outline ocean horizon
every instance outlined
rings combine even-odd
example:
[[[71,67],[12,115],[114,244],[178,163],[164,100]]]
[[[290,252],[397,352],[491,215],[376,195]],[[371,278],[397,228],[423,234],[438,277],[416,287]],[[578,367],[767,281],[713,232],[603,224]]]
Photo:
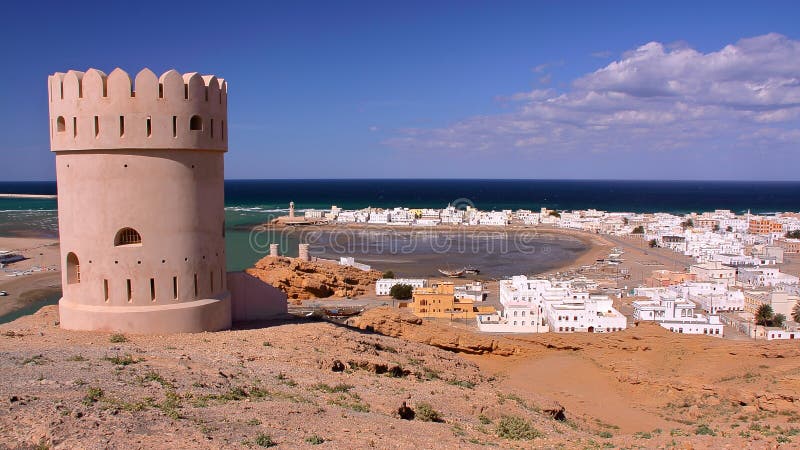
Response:
[[[728,209],[734,212],[772,213],[787,211],[800,211],[800,182],[731,182],[564,180],[480,180],[363,179],[359,180],[225,180],[225,192],[228,270],[241,270],[251,266],[266,253],[254,249],[250,230],[254,225],[263,224],[278,216],[287,214],[289,201],[293,201],[299,214],[308,209],[327,209],[334,205],[347,209],[371,207],[391,208],[396,207],[443,208],[452,203],[459,206],[470,205],[482,210],[525,209],[537,210],[542,207],[561,210],[594,209],[621,212],[664,212],[678,214]],[[0,198],[0,235],[58,237],[57,199]],[[0,193],[39,194],[56,194],[56,182],[0,182]],[[289,236],[280,246],[284,254],[296,254],[297,236]]]
[[[265,180],[232,179],[225,181],[225,202],[227,208],[252,208],[256,211],[278,213],[287,209],[289,201],[294,201],[298,209],[326,209],[334,205],[347,209],[356,209],[368,207],[390,208],[395,207],[442,208],[451,203],[467,203],[481,210],[524,209],[537,210],[542,207],[561,210],[594,209],[616,212],[637,212],[644,213],[663,212],[679,214],[727,209],[737,213],[751,212],[764,214],[787,211],[800,211],[800,181],[710,181],[650,180],[562,180],[480,179],[299,179]],[[53,195],[57,193],[55,181],[25,181],[21,182],[0,182],[0,193]],[[56,209],[56,199],[0,199],[0,210],[30,210]]]

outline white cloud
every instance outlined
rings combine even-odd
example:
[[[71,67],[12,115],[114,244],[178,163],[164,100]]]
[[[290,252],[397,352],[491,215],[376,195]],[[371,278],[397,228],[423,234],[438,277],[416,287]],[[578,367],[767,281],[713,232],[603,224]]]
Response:
[[[540,89],[511,95],[513,113],[471,117],[441,128],[429,129],[407,129],[385,142],[396,148],[454,149],[477,152],[523,152],[537,154],[544,152],[575,152],[666,151],[678,149],[720,151],[733,147],[754,150],[798,144],[797,137],[800,131],[800,42],[778,34],[769,34],[738,41],[714,52],[702,53],[683,43],[670,45],[651,42],[623,54],[620,59],[574,80],[566,91]],[[534,67],[536,73],[543,73],[549,64]]]

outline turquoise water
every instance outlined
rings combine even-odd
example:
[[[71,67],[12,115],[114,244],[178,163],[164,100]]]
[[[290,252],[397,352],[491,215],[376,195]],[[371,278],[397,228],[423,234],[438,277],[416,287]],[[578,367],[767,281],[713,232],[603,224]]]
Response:
[[[552,208],[559,209],[598,209],[610,211],[663,212],[683,213],[727,209],[740,213],[749,210],[755,213],[786,211],[800,211],[800,182],[732,182],[652,181],[527,180],[229,180],[225,182],[228,266],[230,270],[239,270],[249,267],[265,254],[269,239],[275,240],[276,236],[252,236],[249,229],[287,211],[289,201],[294,201],[299,212],[309,208],[328,208],[334,204],[346,209],[401,206],[442,208],[448,204],[471,205],[483,210]],[[57,236],[57,202],[52,199],[0,199],[0,235]],[[56,194],[55,182],[0,182],[0,193]],[[284,254],[296,254],[297,237],[289,235],[279,239]]]

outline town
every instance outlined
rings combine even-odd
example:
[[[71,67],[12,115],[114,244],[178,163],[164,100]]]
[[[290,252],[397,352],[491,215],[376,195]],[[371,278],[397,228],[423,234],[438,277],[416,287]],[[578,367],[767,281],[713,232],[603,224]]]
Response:
[[[413,289],[413,299],[399,305],[422,317],[475,320],[479,331],[500,333],[585,332],[603,333],[622,330],[635,321],[652,321],[673,332],[724,337],[726,325],[740,334],[755,339],[800,339],[800,290],[797,265],[789,259],[800,252],[800,213],[736,214],[727,210],[687,214],[608,212],[595,210],[559,211],[543,208],[539,211],[524,210],[482,211],[470,206],[460,210],[450,204],[445,209],[413,209],[409,208],[344,210],[335,206],[328,210],[306,210],[302,219],[296,217],[293,203],[288,218],[314,224],[359,224],[367,226],[458,227],[467,230],[483,227],[575,230],[629,242],[639,241],[645,248],[666,249],[689,258],[694,263],[672,269],[655,268],[638,283],[618,267],[624,259],[623,251],[617,249],[595,265],[611,269],[613,284],[598,278],[609,278],[609,270],[594,270],[556,276],[529,278],[522,274],[498,281],[499,309],[483,304],[487,293],[478,281],[459,286],[452,282],[421,279],[381,279],[376,284],[376,296],[387,296],[394,285],[410,285]],[[615,303],[626,305],[630,314],[624,314],[614,307]],[[622,288],[619,280],[630,283]]]

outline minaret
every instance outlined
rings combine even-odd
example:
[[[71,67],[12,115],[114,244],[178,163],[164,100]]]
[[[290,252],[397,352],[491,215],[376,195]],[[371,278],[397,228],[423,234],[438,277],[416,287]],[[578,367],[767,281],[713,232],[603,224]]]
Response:
[[[289,205],[289,217],[290,219],[295,217],[295,205],[293,201],[291,201]]]
[[[116,331],[138,333],[198,332],[225,329],[231,326],[230,294],[227,287],[224,236],[224,155],[227,150],[227,83],[211,75],[183,74],[171,70],[158,77],[147,68],[138,73],[133,84],[126,72],[116,68],[109,76],[93,68],[85,72],[56,73],[49,77],[50,139],[56,162],[63,296],[59,303],[60,325],[68,329]]]

